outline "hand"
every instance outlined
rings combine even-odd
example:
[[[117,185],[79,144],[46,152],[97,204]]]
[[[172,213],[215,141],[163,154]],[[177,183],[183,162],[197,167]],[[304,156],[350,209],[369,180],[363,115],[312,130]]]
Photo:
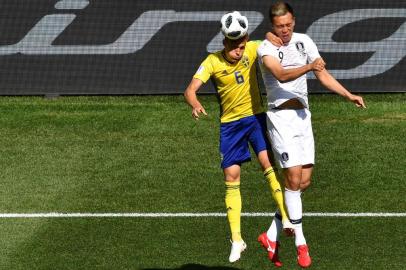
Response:
[[[314,71],[321,71],[325,69],[325,66],[326,64],[322,58],[317,58],[316,60],[311,63],[311,69]]]
[[[207,115],[206,111],[205,110],[202,106],[198,106],[200,107],[194,107],[192,110],[192,116],[196,119],[194,120],[198,120],[199,118],[199,114],[201,113],[205,115]]]
[[[360,96],[355,95],[351,95],[349,98],[349,100],[355,104],[358,108],[366,108],[366,106],[364,102],[362,97]]]
[[[283,45],[283,41],[277,36],[271,32],[267,32],[266,35],[266,39],[272,43],[274,45],[278,47],[284,46]]]

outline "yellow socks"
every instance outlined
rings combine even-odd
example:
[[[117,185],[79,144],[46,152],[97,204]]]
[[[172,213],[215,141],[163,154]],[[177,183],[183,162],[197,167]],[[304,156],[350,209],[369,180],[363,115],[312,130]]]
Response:
[[[227,216],[230,227],[232,241],[242,241],[241,232],[241,216],[242,202],[240,190],[240,182],[227,182],[226,180],[225,185],[226,185],[225,202],[227,210]],[[280,184],[276,176],[274,169],[271,167],[264,171],[264,175],[268,181],[271,191],[272,195],[278,206],[282,218],[282,222],[289,220],[285,207],[282,189]]]
[[[281,186],[277,178],[274,170],[271,166],[264,171],[264,175],[266,178],[269,184],[271,191],[273,197],[279,208],[281,216],[282,216],[282,221],[289,220],[287,213],[285,209],[283,195]]]
[[[241,233],[241,213],[242,203],[240,191],[240,182],[229,182],[225,181],[226,187],[225,202],[227,210],[227,217],[229,222],[231,233],[231,237],[233,242],[242,240]]]

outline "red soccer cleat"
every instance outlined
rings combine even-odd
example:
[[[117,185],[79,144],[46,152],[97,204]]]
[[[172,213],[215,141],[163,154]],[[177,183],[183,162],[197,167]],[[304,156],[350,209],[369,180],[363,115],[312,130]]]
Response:
[[[267,250],[268,254],[268,258],[273,262],[276,267],[280,267],[282,266],[282,262],[279,260],[278,256],[279,246],[280,246],[279,242],[276,242],[269,240],[266,233],[262,233],[258,238],[258,242]]]
[[[298,256],[297,259],[298,263],[302,268],[306,268],[310,266],[311,264],[311,258],[309,254],[309,249],[307,245],[301,245],[297,247],[297,252]]]

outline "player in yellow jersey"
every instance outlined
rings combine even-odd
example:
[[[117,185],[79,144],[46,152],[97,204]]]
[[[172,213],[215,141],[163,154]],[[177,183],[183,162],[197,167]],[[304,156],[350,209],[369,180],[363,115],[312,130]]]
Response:
[[[245,250],[246,245],[242,238],[241,233],[240,219],[242,206],[240,190],[240,180],[241,164],[251,159],[249,148],[249,143],[257,156],[259,162],[269,183],[274,198],[277,203],[281,216],[281,226],[288,231],[293,229],[285,210],[282,189],[276,177],[275,172],[268,155],[271,150],[266,133],[266,115],[263,107],[261,94],[258,85],[256,68],[257,50],[259,42],[250,41],[247,34],[248,22],[246,18],[237,12],[224,14],[221,20],[223,33],[225,37],[223,42],[224,46],[223,50],[209,55],[202,63],[184,93],[186,101],[192,108],[192,116],[197,120],[201,114],[208,115],[199,101],[196,94],[202,85],[210,78],[214,80],[219,98],[221,113],[220,120],[221,124],[220,131],[220,138],[221,166],[223,170],[226,188],[225,200],[231,233],[232,246],[229,261],[235,263],[240,257],[241,252]],[[295,78],[310,70],[309,66],[305,68],[286,70],[287,78]],[[237,23],[236,31],[231,29]]]

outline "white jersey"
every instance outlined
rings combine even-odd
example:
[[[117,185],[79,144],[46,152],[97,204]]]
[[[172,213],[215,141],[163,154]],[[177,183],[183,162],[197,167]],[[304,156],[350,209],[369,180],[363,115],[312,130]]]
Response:
[[[303,75],[295,80],[283,83],[278,81],[264,65],[262,61],[262,56],[271,56],[277,58],[280,62],[283,68],[287,69],[300,67],[312,62],[316,59],[320,57],[317,47],[311,38],[307,34],[293,33],[291,40],[289,44],[279,47],[273,45],[273,44],[266,40],[261,43],[257,51],[261,69],[262,75],[266,89],[269,109],[277,107],[286,101],[295,98],[302,102],[305,107],[308,107],[307,87],[306,74]]]

